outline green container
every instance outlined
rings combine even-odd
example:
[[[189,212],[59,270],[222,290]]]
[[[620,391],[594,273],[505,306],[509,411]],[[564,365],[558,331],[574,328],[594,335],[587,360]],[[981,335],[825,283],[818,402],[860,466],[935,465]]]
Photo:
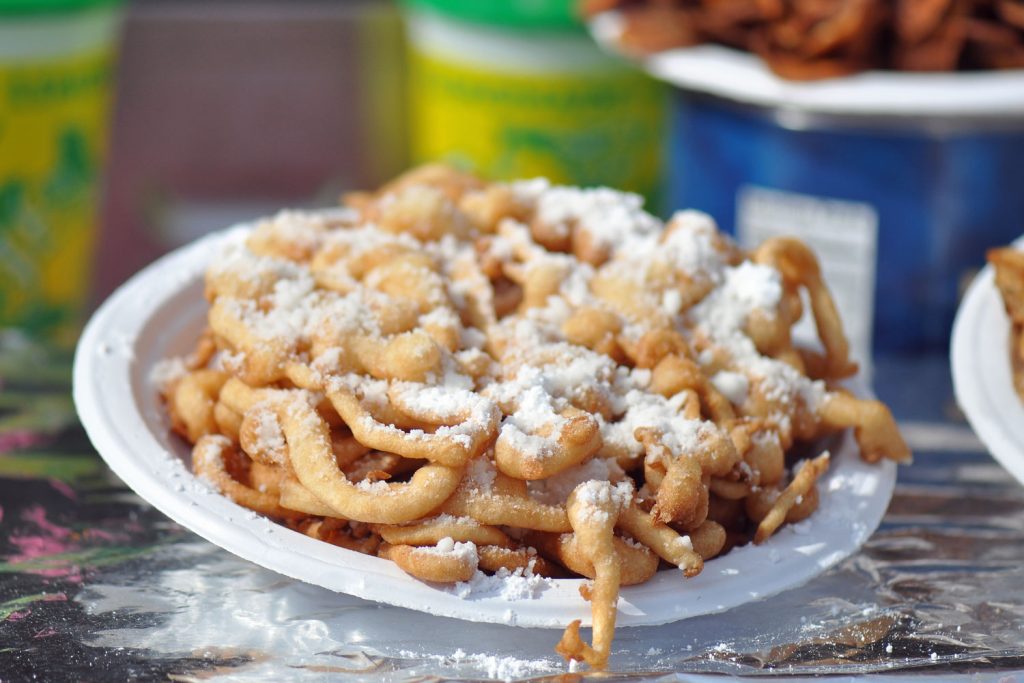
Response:
[[[444,161],[496,180],[544,176],[557,183],[612,186],[653,196],[660,184],[666,91],[662,86],[596,46],[573,14],[570,0],[408,0],[405,4],[409,39],[409,88],[411,155],[415,162]]]
[[[0,328],[12,327],[67,344],[74,342],[87,298],[97,228],[101,173],[106,150],[116,32],[120,14],[118,4],[105,0],[0,0]]]
[[[413,9],[431,11],[459,20],[519,30],[563,30],[580,31],[583,27],[573,9],[574,3],[569,0],[407,0],[406,5]]]

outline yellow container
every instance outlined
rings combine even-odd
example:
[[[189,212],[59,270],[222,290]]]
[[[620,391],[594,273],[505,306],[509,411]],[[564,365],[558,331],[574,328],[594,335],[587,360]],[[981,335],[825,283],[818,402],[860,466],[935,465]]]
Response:
[[[410,127],[412,156],[415,162],[443,160],[496,179],[545,176],[559,183],[612,186],[652,196],[658,187],[661,169],[665,95],[661,85],[601,52],[583,31],[533,30],[471,22],[416,5],[406,13],[410,39],[409,56]]]
[[[105,151],[118,8],[111,3],[65,2],[34,3],[0,0],[0,328],[13,327],[67,344],[74,340],[86,300],[97,228],[101,173]]]

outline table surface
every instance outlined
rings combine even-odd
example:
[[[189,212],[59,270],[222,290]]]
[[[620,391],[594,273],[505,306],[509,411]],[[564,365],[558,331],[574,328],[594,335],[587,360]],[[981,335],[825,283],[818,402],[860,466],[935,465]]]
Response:
[[[235,557],[177,525],[139,499],[109,472],[83,433],[70,400],[70,356],[0,335],[0,681],[45,680],[306,681],[349,675],[364,680],[396,680],[555,677],[567,668],[553,652],[556,631],[460,622],[364,601],[291,580]],[[609,669],[628,679],[722,673],[774,676],[890,673],[998,677],[1024,668],[1024,489],[989,456],[955,407],[946,356],[880,359],[875,366],[875,390],[893,408],[915,453],[914,464],[900,468],[896,493],[881,527],[859,553],[802,587],[730,611],[664,626],[618,629]]]

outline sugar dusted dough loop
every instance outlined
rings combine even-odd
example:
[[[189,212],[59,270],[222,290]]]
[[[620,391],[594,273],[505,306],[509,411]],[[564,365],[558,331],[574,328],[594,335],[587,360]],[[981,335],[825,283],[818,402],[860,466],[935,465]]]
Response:
[[[598,423],[594,417],[570,406],[561,416],[565,421],[564,425],[533,434],[525,434],[526,439],[517,439],[513,434],[523,435],[522,431],[503,430],[495,445],[495,462],[500,471],[514,478],[528,480],[546,479],[581,463],[599,451],[603,444]]]
[[[486,545],[477,547],[479,559],[478,565],[480,569],[495,572],[503,569],[509,572],[520,572],[526,575],[533,575],[554,578],[564,577],[566,572],[536,553],[535,549],[531,547],[510,548],[494,545]]]
[[[332,404],[360,443],[377,449],[396,453],[409,458],[420,458],[451,467],[460,467],[481,453],[495,433],[499,416],[496,409],[487,411],[481,416],[471,415],[467,421],[450,427],[444,426],[431,433],[420,430],[406,432],[394,426],[378,421],[359,399],[354,392],[341,386],[328,387],[327,395]]]
[[[300,482],[321,501],[345,518],[365,522],[396,524],[423,517],[440,506],[454,492],[462,477],[463,469],[431,463],[419,468],[408,483],[393,483],[380,482],[364,487],[351,483],[339,469],[331,449],[329,429],[305,400],[280,400],[274,404],[288,445],[289,458]]]
[[[197,475],[210,483],[220,492],[241,506],[272,517],[283,518],[293,516],[293,512],[279,505],[277,495],[269,492],[264,492],[249,486],[235,478],[227,467],[226,459],[237,456],[233,445],[229,439],[220,435],[203,435],[196,443],[192,452],[193,470]]]
[[[378,552],[380,557],[391,560],[408,573],[422,580],[443,583],[451,583],[470,580],[476,571],[479,559],[475,545],[471,542],[459,543],[450,538],[440,540],[436,546],[420,547],[405,545],[382,544]]]
[[[455,492],[445,503],[442,511],[450,515],[471,517],[485,524],[515,527],[531,530],[553,532],[568,532],[572,530],[565,507],[545,504],[528,495],[524,481],[512,479],[493,469],[493,464],[483,456],[470,465],[470,472]],[[474,470],[486,472],[483,482],[473,476]]]
[[[288,456],[283,434],[275,412],[269,404],[257,404],[246,411],[240,423],[238,434],[239,442],[242,448],[254,461],[269,465],[284,466],[288,461]]]
[[[402,525],[378,525],[374,528],[386,542],[395,545],[434,545],[446,537],[458,542],[471,542],[479,546],[497,546],[509,548],[513,545],[512,540],[497,527],[482,524],[469,517],[454,517],[448,514],[414,523]]]

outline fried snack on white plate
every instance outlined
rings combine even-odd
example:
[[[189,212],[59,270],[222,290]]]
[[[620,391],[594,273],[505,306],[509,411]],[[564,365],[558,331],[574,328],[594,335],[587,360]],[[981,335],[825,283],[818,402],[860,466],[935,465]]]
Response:
[[[1011,247],[989,250],[987,257],[995,269],[995,280],[1011,323],[1010,353],[1015,391],[1024,401],[1024,336],[1021,331],[1024,327],[1024,252]]]
[[[787,451],[851,427],[867,460],[910,457],[888,410],[880,402],[857,399],[833,384],[855,371],[838,316],[813,254],[796,240],[772,240],[748,255],[723,235],[704,213],[678,212],[666,223],[643,211],[640,197],[611,190],[553,186],[543,179],[490,184],[442,166],[417,168],[377,192],[348,196],[350,212],[340,217],[289,211],[262,221],[247,239],[214,260],[205,277],[210,323],[180,376],[163,387],[174,430],[194,445],[193,471],[232,500],[324,542],[386,558],[420,580],[454,584],[486,571],[587,578],[583,593],[593,606],[592,644],[582,641],[578,622],[568,628],[558,650],[602,669],[610,656],[620,586],[645,582],[663,562],[680,568],[680,588],[712,558],[738,544],[766,541],[782,524],[803,519],[817,508],[816,482],[828,468],[827,454],[787,467]],[[790,329],[802,315],[805,296],[817,327],[823,352],[812,353],[794,346]]]

